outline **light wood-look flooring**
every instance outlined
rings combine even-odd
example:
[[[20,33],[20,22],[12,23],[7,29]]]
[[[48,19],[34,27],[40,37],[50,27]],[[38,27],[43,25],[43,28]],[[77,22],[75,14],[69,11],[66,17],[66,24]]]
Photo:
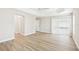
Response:
[[[0,51],[78,51],[78,50],[73,40],[73,39],[68,36],[62,35],[49,34],[45,33],[37,32],[38,33],[27,36],[24,36],[20,34],[16,34],[15,36],[16,40],[15,38],[14,40],[2,43],[0,43]]]

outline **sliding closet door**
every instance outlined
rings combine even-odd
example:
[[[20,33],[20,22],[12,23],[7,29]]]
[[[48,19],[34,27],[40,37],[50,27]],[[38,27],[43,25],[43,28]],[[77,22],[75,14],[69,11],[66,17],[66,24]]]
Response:
[[[52,18],[52,33],[55,34],[68,35],[70,35],[72,32],[72,25],[73,27],[72,23],[73,19],[72,21],[72,16],[70,15],[66,16],[57,16]]]

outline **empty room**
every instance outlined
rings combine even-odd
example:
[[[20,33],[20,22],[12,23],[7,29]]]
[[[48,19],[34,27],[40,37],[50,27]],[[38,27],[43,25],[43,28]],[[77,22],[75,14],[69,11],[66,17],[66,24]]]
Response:
[[[79,9],[77,8],[0,8],[0,51],[78,51],[79,49],[79,30],[78,32],[79,28]]]

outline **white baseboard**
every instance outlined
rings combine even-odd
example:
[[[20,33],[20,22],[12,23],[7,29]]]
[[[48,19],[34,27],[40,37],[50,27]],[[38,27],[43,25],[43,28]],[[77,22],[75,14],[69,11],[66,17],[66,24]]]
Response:
[[[35,32],[27,34],[22,34],[25,36],[31,35],[37,33]]]
[[[16,39],[13,37],[11,38],[5,39],[0,41],[0,43],[12,40]]]

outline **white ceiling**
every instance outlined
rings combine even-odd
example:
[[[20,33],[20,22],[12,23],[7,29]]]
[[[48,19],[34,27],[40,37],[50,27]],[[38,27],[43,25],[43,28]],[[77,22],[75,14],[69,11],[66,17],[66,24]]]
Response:
[[[72,8],[16,8],[16,9],[24,12],[29,13],[36,16],[50,16],[63,15],[67,14],[72,13],[73,8],[72,10]]]

